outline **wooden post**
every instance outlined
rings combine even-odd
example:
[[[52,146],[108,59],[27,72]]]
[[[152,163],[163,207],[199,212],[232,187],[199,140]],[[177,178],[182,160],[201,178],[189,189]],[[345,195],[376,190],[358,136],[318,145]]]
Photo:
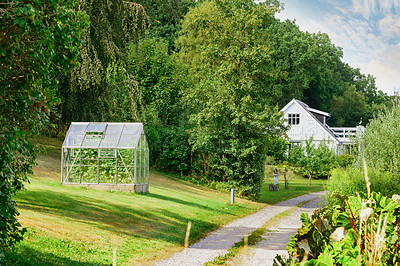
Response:
[[[116,266],[116,254],[117,248],[114,248],[113,253],[113,264],[111,265]]]
[[[284,174],[285,186],[286,190],[288,187],[288,183],[286,173],[285,171]]]
[[[185,237],[185,241],[184,246],[186,249],[189,245],[189,241],[191,226],[191,221],[189,221],[188,224],[186,233]]]

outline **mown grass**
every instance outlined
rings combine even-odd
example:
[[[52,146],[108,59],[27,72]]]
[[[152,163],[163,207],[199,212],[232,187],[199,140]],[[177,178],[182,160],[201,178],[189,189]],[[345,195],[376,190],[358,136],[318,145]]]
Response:
[[[280,174],[279,181],[279,191],[269,191],[269,185],[274,182],[273,178],[272,173],[273,166],[266,166],[265,177],[264,183],[262,185],[260,197],[258,201],[262,203],[273,204],[293,198],[306,194],[314,192],[326,190],[327,180],[316,179],[311,180],[311,185],[308,185],[308,179],[295,174],[290,170],[288,171],[287,176],[288,180],[290,180],[288,187],[289,188],[285,188],[284,179],[283,174]]]
[[[24,240],[14,250],[6,253],[0,264],[5,265],[110,265],[113,260],[113,250],[117,248],[117,265],[146,264],[165,257],[174,252],[182,249],[188,221],[192,221],[190,240],[191,244],[204,236],[208,232],[218,228],[229,221],[253,212],[266,205],[240,199],[234,205],[230,205],[230,195],[199,186],[156,172],[150,174],[150,193],[138,194],[123,192],[100,191],[78,187],[68,187],[60,184],[60,141],[43,138],[38,141],[44,142],[48,153],[40,156],[31,183],[27,185],[27,190],[19,193],[15,196],[21,214],[19,220],[28,230]]]
[[[230,193],[224,193],[183,181],[175,177],[152,171],[150,175],[150,193],[138,194],[123,192],[100,191],[78,187],[64,186],[60,184],[60,154],[62,141],[41,137],[37,141],[46,147],[46,153],[38,157],[35,175],[30,178],[31,183],[26,186],[27,190],[18,193],[15,198],[21,214],[19,218],[22,225],[28,229],[25,239],[11,251],[5,253],[5,257],[0,261],[0,265],[110,265],[113,260],[113,249],[117,250],[117,265],[150,264],[156,260],[164,258],[183,248],[184,240],[188,221],[193,222],[190,237],[190,243],[196,242],[209,232],[218,228],[230,221],[251,213],[269,204],[274,203],[303,194],[322,189],[318,182],[313,182],[311,187],[307,187],[307,179],[292,180],[288,190],[282,189],[277,192],[269,192],[267,182],[263,187],[260,203],[237,198],[234,205],[230,205]]]

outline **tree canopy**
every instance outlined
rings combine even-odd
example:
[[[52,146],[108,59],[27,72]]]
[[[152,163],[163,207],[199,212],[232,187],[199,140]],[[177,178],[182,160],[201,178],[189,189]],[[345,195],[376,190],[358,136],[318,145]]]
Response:
[[[238,187],[244,195],[257,197],[262,182],[264,165],[264,152],[268,135],[279,135],[282,124],[278,110],[271,104],[276,93],[272,86],[278,74],[273,65],[270,56],[273,52],[273,48],[268,41],[268,25],[272,22],[274,14],[280,9],[280,4],[276,1],[256,3],[250,0],[233,1],[217,0],[203,3],[189,12],[183,21],[181,34],[177,41],[179,51],[178,60],[188,66],[194,85],[185,92],[186,104],[191,111],[190,120],[192,127],[189,140],[200,157],[199,162],[202,166],[201,172],[218,180],[227,182]]]
[[[74,1],[25,1],[21,2],[13,1],[6,1],[0,4],[0,123],[0,231],[0,249],[12,247],[15,243],[20,241],[24,232],[16,218],[18,214],[15,203],[10,196],[22,189],[36,157],[37,147],[27,138],[39,133],[46,121],[48,110],[55,101],[55,90],[57,86],[57,74],[69,69],[76,59],[81,44],[80,35],[88,24],[87,18],[84,13],[74,11]]]
[[[0,4],[0,196],[1,200],[0,243],[2,248],[11,246],[22,237],[23,231],[15,218],[18,214],[11,196],[22,188],[36,156],[37,148],[27,138],[41,132],[62,132],[68,123],[74,121],[144,121],[151,151],[150,157],[153,167],[178,174],[195,176],[211,181],[224,182],[228,188],[235,187],[244,195],[256,198],[263,178],[264,157],[274,143],[284,146],[284,130],[279,110],[294,97],[316,108],[329,112],[333,115],[328,123],[333,126],[356,126],[362,118],[364,125],[390,102],[388,96],[377,89],[374,76],[363,74],[342,61],[342,49],[333,44],[327,34],[302,32],[294,21],[279,21],[274,15],[283,8],[278,0],[255,1],[251,0],[136,0],[102,0],[98,1],[78,0],[59,1],[27,0],[23,1],[7,0]]]

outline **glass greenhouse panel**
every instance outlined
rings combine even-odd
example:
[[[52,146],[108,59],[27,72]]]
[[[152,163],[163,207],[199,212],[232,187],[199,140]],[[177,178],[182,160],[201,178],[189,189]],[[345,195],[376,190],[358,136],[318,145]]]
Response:
[[[103,138],[101,142],[100,148],[115,148],[118,146],[118,142],[119,140],[124,127],[124,125],[118,124],[109,124],[107,127],[106,131]]]
[[[121,185],[130,185],[134,187],[134,191],[148,192],[148,174],[149,170],[148,157],[148,147],[142,123],[96,123],[80,122],[78,123],[72,123],[69,129],[62,148],[62,160],[61,183],[66,184],[105,185],[113,185],[113,187]]]
[[[118,146],[120,148],[136,148],[137,145],[141,134],[144,134],[143,126],[140,122],[140,125],[135,123],[130,125],[125,125],[123,132],[122,132],[120,140]]]

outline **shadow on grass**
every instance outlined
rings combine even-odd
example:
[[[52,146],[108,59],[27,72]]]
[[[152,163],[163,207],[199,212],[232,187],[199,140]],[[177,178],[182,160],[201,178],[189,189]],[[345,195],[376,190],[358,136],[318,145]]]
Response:
[[[165,203],[161,201],[166,201],[190,206],[194,207],[193,211],[197,208],[204,208],[210,215],[227,214],[231,214],[225,211],[206,207],[200,204],[196,204],[173,198],[160,195],[148,194],[145,197],[152,197],[159,200],[159,204],[154,204],[151,209],[130,207],[124,202],[120,205],[114,204],[107,201],[84,196],[70,196],[52,191],[46,190],[31,190],[19,194],[17,201],[20,209],[25,209],[60,217],[68,217],[78,221],[115,234],[120,235],[153,239],[160,239],[175,244],[182,244],[188,221],[192,221],[193,227],[191,233],[191,239],[198,239],[204,235],[204,233],[217,228],[219,224],[212,222],[207,222],[200,219],[195,219],[180,214],[181,208],[172,206],[167,208],[156,207]],[[116,197],[119,195],[114,193],[109,193],[109,197]],[[191,211],[190,207],[182,207],[187,212]],[[132,198],[133,203],[136,198]]]
[[[76,265],[89,266],[108,265],[110,264],[89,263],[85,262],[81,262],[64,257],[60,257],[56,255],[49,253],[43,253],[35,249],[29,248],[25,246],[9,251],[5,252],[4,257],[0,262],[0,265],[8,266],[19,265],[33,265],[37,266],[58,265]]]
[[[211,207],[197,203],[190,202],[175,198],[166,196],[164,195],[153,193],[144,193],[146,194],[141,194],[143,195],[150,198],[153,198],[165,201],[168,201],[184,205],[195,207],[206,210],[216,212],[221,212],[227,214],[236,215],[232,212],[227,211],[223,211],[220,209],[211,208]],[[239,205],[235,205],[236,208],[246,208],[244,207]]]
[[[67,230],[78,230],[87,226],[86,234],[91,234],[95,235],[104,231],[106,235],[122,236],[126,239],[143,239],[143,241],[157,239],[163,242],[168,242],[178,246],[183,245],[188,221],[192,221],[192,228],[190,236],[190,243],[194,243],[205,236],[207,232],[217,229],[220,225],[214,220],[210,221],[209,216],[218,217],[224,210],[208,208],[200,215],[191,213],[197,213],[199,208],[205,207],[200,204],[194,206],[189,202],[159,195],[153,196],[155,200],[150,209],[144,207],[137,207],[135,200],[142,200],[144,195],[132,196],[131,200],[125,195],[120,195],[125,199],[119,204],[114,202],[82,195],[61,193],[49,190],[36,189],[19,193],[17,198],[18,208],[36,212],[37,217],[46,214],[51,216],[74,221],[70,228],[63,228]],[[21,245],[16,252],[8,254],[9,260],[9,265],[96,265],[94,264],[86,264],[49,254],[42,253],[41,249],[30,249]],[[118,193],[104,192],[106,197],[119,197]],[[79,238],[72,241],[80,242]],[[152,197],[150,193],[145,197]],[[193,209],[184,205],[193,206]],[[50,230],[57,230],[55,227]]]

